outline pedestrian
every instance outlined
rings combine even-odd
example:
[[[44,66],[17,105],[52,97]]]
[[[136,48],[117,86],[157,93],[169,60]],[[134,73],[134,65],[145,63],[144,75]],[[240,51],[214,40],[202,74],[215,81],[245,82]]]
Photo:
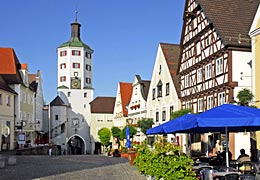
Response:
[[[52,147],[53,146],[49,145],[49,155],[51,158],[52,154]]]

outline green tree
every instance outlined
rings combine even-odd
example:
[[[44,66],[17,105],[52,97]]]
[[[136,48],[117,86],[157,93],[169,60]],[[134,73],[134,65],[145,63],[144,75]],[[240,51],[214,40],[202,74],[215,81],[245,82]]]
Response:
[[[133,137],[137,132],[136,128],[130,125],[129,124],[130,133],[130,137],[133,138]],[[128,126],[125,126],[121,132],[120,136],[121,138],[122,139],[126,139],[126,127]]]
[[[154,123],[152,118],[142,118],[142,120],[139,120],[137,123],[138,127],[141,129],[141,133],[142,131],[145,135],[146,133],[146,131],[150,128],[151,128]]]
[[[171,120],[175,120],[174,119],[189,113],[192,113],[192,109],[180,109],[182,110],[174,111],[171,115]]]
[[[120,138],[121,130],[120,128],[114,126],[111,128],[112,136],[116,138]]]
[[[248,106],[251,101],[252,101],[254,96],[250,90],[246,88],[245,88],[241,90],[240,90],[237,95],[238,100],[240,101],[237,103],[243,106]]]
[[[98,135],[102,145],[104,145],[106,147],[109,145],[111,137],[111,133],[110,129],[109,129],[105,127],[103,128],[98,131]]]

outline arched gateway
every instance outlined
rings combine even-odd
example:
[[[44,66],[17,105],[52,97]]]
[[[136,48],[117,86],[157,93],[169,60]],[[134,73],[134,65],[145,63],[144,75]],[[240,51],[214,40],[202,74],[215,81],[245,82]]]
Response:
[[[68,139],[67,144],[67,154],[72,155],[79,155],[86,154],[86,144],[83,138],[79,135],[76,134],[72,136]]]

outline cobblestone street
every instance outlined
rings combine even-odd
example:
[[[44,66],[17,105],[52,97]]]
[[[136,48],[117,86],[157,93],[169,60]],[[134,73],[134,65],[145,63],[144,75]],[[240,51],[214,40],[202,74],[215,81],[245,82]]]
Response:
[[[142,180],[147,178],[139,174],[138,170],[134,166],[130,165],[127,159],[123,158],[109,157],[101,155],[85,155],[63,156],[51,157],[43,155],[40,156],[36,155],[25,155],[19,156],[18,154],[16,166],[6,165],[6,167],[0,170],[0,180],[27,180],[31,179],[38,180],[61,180],[59,179],[68,180]]]

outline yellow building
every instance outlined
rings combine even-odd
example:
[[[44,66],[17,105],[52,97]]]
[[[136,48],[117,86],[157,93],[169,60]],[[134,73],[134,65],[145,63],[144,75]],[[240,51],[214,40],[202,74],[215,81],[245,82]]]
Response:
[[[252,65],[253,87],[253,93],[255,96],[256,105],[259,109],[260,105],[260,80],[259,82],[260,74],[260,32],[260,4],[254,18],[249,34],[251,38],[252,50]],[[260,149],[260,131],[258,131],[257,134],[257,149]]]

